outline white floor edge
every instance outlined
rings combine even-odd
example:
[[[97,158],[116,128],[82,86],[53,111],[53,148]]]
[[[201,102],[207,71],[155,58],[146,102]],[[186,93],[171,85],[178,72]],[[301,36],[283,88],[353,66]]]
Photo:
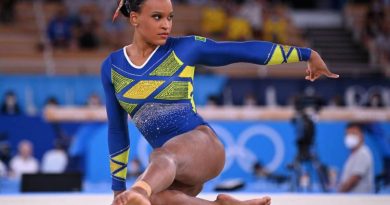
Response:
[[[339,195],[335,194],[331,195],[311,194],[268,194],[271,196],[273,205],[390,205],[390,195]],[[108,194],[20,194],[16,195],[0,195],[0,204],[3,205],[109,205],[112,201],[112,196]],[[260,194],[252,193],[254,194],[231,194],[235,197],[242,200],[250,199],[267,195],[262,193]],[[217,194],[209,194],[205,193],[198,197],[212,201],[216,199]]]

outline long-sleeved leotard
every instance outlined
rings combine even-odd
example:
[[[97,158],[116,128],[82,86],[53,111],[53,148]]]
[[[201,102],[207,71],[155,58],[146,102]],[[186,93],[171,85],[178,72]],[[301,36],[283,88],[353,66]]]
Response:
[[[110,168],[113,181],[112,190],[126,190],[125,183],[130,143],[127,125],[128,114],[130,115],[136,126],[153,148],[160,147],[171,138],[194,129],[198,126],[207,123],[197,114],[193,96],[193,82],[195,65],[221,66],[238,62],[246,62],[264,65],[271,65],[296,62],[309,60],[311,53],[311,49],[286,46],[261,41],[239,42],[217,42],[198,36],[190,36],[178,38],[169,38],[165,45],[156,48],[144,65],[136,66],[131,62],[124,48],[111,54],[102,64],[101,75],[106,97],[106,104],[108,119],[108,138],[110,157]]]

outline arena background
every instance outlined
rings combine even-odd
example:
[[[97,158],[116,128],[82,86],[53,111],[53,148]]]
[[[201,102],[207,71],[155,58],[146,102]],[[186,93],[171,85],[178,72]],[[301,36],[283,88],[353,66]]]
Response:
[[[320,53],[332,71],[341,75],[340,79],[320,79],[313,83],[304,80],[305,63],[267,67],[241,63],[218,68],[198,67],[196,71],[194,96],[199,113],[210,123],[226,146],[227,163],[221,176],[206,184],[201,197],[213,200],[220,191],[230,193],[242,199],[267,195],[273,196],[273,204],[390,204],[390,122],[390,2],[386,0],[326,0],[322,1],[256,0],[178,0],[174,2],[175,14],[173,36],[198,35],[220,40],[265,40],[284,44],[311,47]],[[107,128],[104,104],[104,95],[99,76],[101,62],[110,52],[121,48],[132,41],[132,29],[123,17],[112,24],[111,18],[117,0],[2,0],[0,4],[0,159],[6,166],[5,170],[0,169],[0,204],[108,204],[112,201],[106,139]],[[360,195],[338,194],[337,189],[341,172],[349,153],[344,144],[345,125],[355,121],[364,123],[366,142],[374,156],[375,193]],[[299,132],[293,122],[299,106],[314,108],[310,114],[315,125],[315,133],[310,151],[313,160],[301,161],[300,174],[295,173],[292,164],[299,153],[296,142]],[[10,159],[18,154],[18,143],[28,139],[34,146],[33,156],[39,161],[40,173],[22,178],[15,176],[9,165]],[[130,121],[131,148],[128,184],[132,183],[140,171],[146,166],[151,149]],[[51,175],[45,172],[46,166],[62,166],[45,160],[45,154],[54,149],[66,156],[66,163],[61,171]],[[7,95],[15,96],[18,109],[11,111],[5,109]],[[326,184],[320,179],[326,175]]]

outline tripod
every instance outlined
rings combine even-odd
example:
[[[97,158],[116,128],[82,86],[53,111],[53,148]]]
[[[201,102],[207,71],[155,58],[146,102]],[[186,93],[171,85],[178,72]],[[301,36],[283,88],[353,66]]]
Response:
[[[310,152],[303,153],[299,152],[295,159],[293,163],[289,165],[289,169],[293,170],[292,179],[292,184],[291,191],[300,192],[309,192],[313,191],[313,177],[314,179],[313,170],[317,176],[323,192],[328,192],[329,190],[328,186],[329,180],[327,173],[327,167],[320,162],[317,158],[315,154]],[[306,167],[311,167],[309,168]]]

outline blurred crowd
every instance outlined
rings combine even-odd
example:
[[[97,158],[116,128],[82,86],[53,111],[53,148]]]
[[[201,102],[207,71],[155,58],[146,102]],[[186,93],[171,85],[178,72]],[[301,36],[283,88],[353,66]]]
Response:
[[[174,4],[190,4],[196,6],[202,6],[200,29],[192,30],[188,29],[185,34],[197,34],[220,40],[238,40],[261,39],[287,44],[301,45],[305,42],[301,37],[300,32],[291,22],[288,7],[282,4],[271,4],[272,1],[262,0],[237,0],[233,1],[219,0],[198,1],[190,0],[177,0]],[[70,0],[45,0],[46,4],[53,7],[47,6],[46,13],[47,36],[54,48],[75,50],[78,49],[96,49],[102,47],[118,48],[122,46],[127,42],[131,41],[130,27],[124,18],[120,18],[112,23],[112,16],[117,6],[117,1],[89,0],[72,1]],[[16,1],[4,0],[1,4],[1,14],[0,18],[2,23],[12,23],[13,19]]]
[[[187,27],[176,35],[197,34],[220,40],[243,40],[258,39],[280,43],[301,46],[310,46],[304,36],[304,32],[297,28],[292,21],[290,6],[294,6],[299,3],[288,1],[262,0],[175,0],[174,5],[190,5],[201,9],[199,13],[201,20],[198,28]],[[44,0],[45,4],[46,35],[53,47],[57,49],[82,50],[95,50],[101,48],[117,49],[131,41],[131,28],[124,17],[112,22],[112,16],[117,6],[117,1],[87,0],[74,1],[70,0]],[[370,53],[372,64],[390,64],[390,26],[389,3],[385,0],[360,0],[347,3],[345,8],[352,7],[358,4],[364,19],[357,25],[349,22],[354,21],[354,16],[344,10],[346,23],[355,34],[356,39],[366,46]],[[15,15],[15,6],[17,2],[30,0],[3,0],[0,4],[0,22],[4,24],[11,24]],[[299,4],[304,5],[306,1]]]
[[[390,2],[386,0],[368,0],[364,1],[359,1],[355,4],[351,4],[347,9],[345,13],[346,22],[348,27],[354,32],[355,37],[358,41],[362,42],[364,46],[368,49],[370,56],[370,63],[374,65],[380,64],[388,66],[390,65]]]
[[[289,9],[286,5],[271,3],[271,1],[261,0],[240,0],[232,1],[216,0],[214,1],[208,1],[203,4],[201,27],[202,35],[213,38],[223,40],[231,40],[235,41],[257,39],[274,42],[282,44],[303,45],[305,44],[300,30],[292,23]]]
[[[381,0],[375,0],[370,3],[369,9],[367,13],[365,28],[363,39],[367,46],[369,47],[371,55],[371,59],[372,63],[377,64],[385,64],[390,65],[390,12],[389,14],[390,8],[390,4],[385,5],[385,1]]]
[[[67,143],[67,139],[59,137],[55,139],[54,143],[51,149],[45,151],[40,161],[34,153],[34,146],[33,142],[25,139],[19,141],[15,152],[11,148],[9,142],[4,134],[0,134],[0,182],[5,179],[12,180],[12,181],[21,182],[24,174],[52,174],[75,173],[83,173],[85,165],[84,162],[84,155],[74,155],[71,151],[75,145]],[[134,179],[140,175],[144,169],[139,159],[134,157],[128,164],[128,179]]]

